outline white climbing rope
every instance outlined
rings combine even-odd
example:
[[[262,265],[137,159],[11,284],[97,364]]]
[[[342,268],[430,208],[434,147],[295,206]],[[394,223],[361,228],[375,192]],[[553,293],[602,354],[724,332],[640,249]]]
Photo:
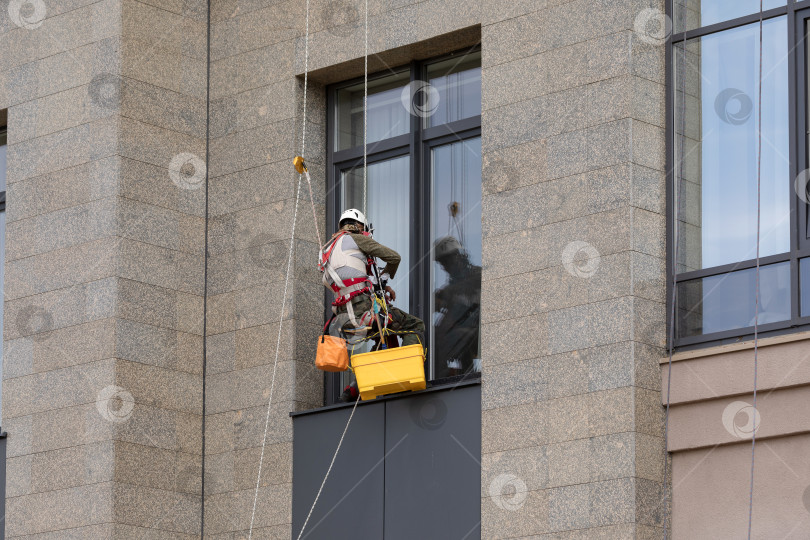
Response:
[[[363,138],[363,200],[362,209],[368,223],[367,202],[367,179],[368,175],[367,152],[368,108],[368,15],[368,0],[365,0],[365,26],[364,49],[364,89],[363,112],[364,133]]]
[[[755,300],[754,329],[753,379],[753,404],[754,424],[752,433],[751,456],[749,502],[748,531],[748,540],[752,539],[752,531],[755,452],[757,426],[755,421],[757,412],[758,342],[758,326],[760,291],[760,262],[761,188],[762,114],[763,31],[763,1],[760,0],[759,25],[759,59],[758,122],[757,132],[758,138],[757,165],[757,214]]]
[[[298,203],[301,187],[301,179],[299,175],[298,187],[296,193],[292,232],[290,242],[290,247],[287,264],[287,271],[286,275],[281,308],[281,313],[279,319],[279,327],[269,395],[263,439],[261,448],[260,459],[251,517],[249,533],[249,540],[251,539],[255,516],[258,492],[260,484],[264,453],[266,445],[276,373],[282,329],[283,319],[287,296],[289,279],[294,250],[295,223],[297,218]]]
[[[359,396],[353,407],[350,415],[334,453],[329,466],[324,477],[309,511],[296,540],[301,540],[302,536],[321,494],[327,480],[330,474],[352,419],[357,406],[360,401]]]
[[[673,348],[676,311],[676,299],[679,234],[678,230],[680,198],[680,184],[678,180],[683,178],[684,149],[685,145],[685,112],[686,106],[685,83],[686,39],[683,40],[678,75],[681,88],[681,132],[680,156],[678,162],[678,174],[673,176],[673,216],[673,266],[670,323],[668,371],[666,396],[665,439],[664,488],[666,490],[665,503],[669,500],[668,477],[668,445],[670,406],[670,395],[672,372]],[[754,414],[756,414],[757,397],[758,345],[758,324],[760,289],[761,191],[762,107],[763,35],[763,2],[760,0],[759,21],[759,66],[758,117],[757,134],[758,140],[757,163],[757,220],[756,243],[756,273],[754,307],[755,307],[754,322],[753,402]],[[747,538],[751,540],[752,530],[755,451],[757,425],[752,433],[750,479]],[[664,523],[664,538],[668,538],[667,519]],[[677,8],[676,3],[672,2],[672,14],[678,16],[675,12]],[[680,18],[685,21],[685,13]]]
[[[319,247],[322,245],[315,206],[310,175],[304,164],[303,174],[299,173],[294,209],[293,219],[288,257],[275,354],[262,443],[251,517],[248,540],[251,540],[254,525],[264,454],[266,446],[278,359],[279,354],[283,320],[291,272],[291,268],[294,251],[295,232],[297,221],[298,204],[303,176],[307,181]],[[366,214],[367,144],[368,55],[368,4],[366,0],[365,5],[364,100],[364,170],[363,210]],[[304,158],[306,146],[306,133],[308,78],[308,58],[310,1],[306,0],[305,32],[305,58],[302,127],[301,150],[300,156]],[[323,480],[298,537],[300,539],[316,505],[335,462],[360,399],[359,396],[354,405]]]
[[[670,499],[670,490],[668,485],[669,473],[669,424],[671,404],[671,390],[672,368],[674,349],[674,337],[676,325],[677,278],[679,259],[678,260],[680,234],[678,225],[680,217],[680,188],[683,179],[684,155],[684,150],[686,142],[686,125],[685,121],[686,111],[685,77],[686,71],[686,39],[682,43],[677,75],[680,88],[681,105],[680,110],[680,134],[681,138],[679,152],[677,174],[673,175],[673,220],[672,224],[673,238],[672,289],[670,310],[670,321],[668,341],[668,367],[666,399],[664,445],[664,461],[663,488],[665,492],[664,501],[664,511],[668,510]],[[664,519],[664,539],[668,539],[668,520]],[[671,14],[677,19],[679,18],[675,11],[677,7],[673,1]],[[685,13],[679,17],[684,23],[684,31],[686,30]]]
[[[364,62],[364,94],[363,105],[364,124],[363,147],[363,163],[364,167],[363,180],[363,213],[367,216],[367,165],[367,129],[368,75],[368,1],[365,1],[365,29]],[[353,407],[331,460],[330,464],[321,483],[315,498],[309,510],[306,518],[298,535],[297,540],[301,540],[307,525],[315,508],[338,455],[355,412],[356,408],[360,401],[359,395]]]
[[[314,202],[311,179],[310,176],[309,171],[305,169],[304,174],[306,178],[309,191],[311,207],[315,224],[315,229],[319,248],[323,247],[323,241],[322,241],[319,229],[318,222],[317,214]]]
[[[260,457],[250,523],[248,540],[251,540],[255,517],[259,489],[263,464],[263,459],[266,446],[277,367],[284,316],[291,272],[294,249],[295,233],[297,221],[298,203],[300,196],[302,179],[299,173],[295,200],[287,265],[279,321],[279,325],[271,381],[271,385],[268,400],[263,438]],[[309,26],[309,0],[306,1],[305,56],[304,85],[301,148],[301,156],[304,156],[306,145],[307,90],[308,86],[308,48]],[[310,196],[312,197],[311,184],[310,186]],[[317,232],[317,218],[315,218],[316,228]],[[309,183],[309,174],[307,178]]]

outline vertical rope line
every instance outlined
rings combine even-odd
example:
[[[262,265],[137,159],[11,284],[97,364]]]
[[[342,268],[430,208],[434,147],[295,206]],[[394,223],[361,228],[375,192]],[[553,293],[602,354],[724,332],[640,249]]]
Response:
[[[279,318],[279,326],[271,380],[271,384],[267,406],[264,431],[258,470],[250,523],[248,540],[252,540],[252,532],[254,525],[258,494],[259,489],[270,418],[272,399],[274,390],[283,324],[284,312],[285,311],[294,251],[295,233],[297,221],[298,204],[302,182],[302,175],[299,174],[294,206],[290,242],[282,300]],[[306,2],[305,33],[305,62],[303,103],[301,156],[304,156],[306,145],[306,123],[307,101],[308,71],[309,0]]]
[[[208,0],[206,20],[207,27],[206,40],[206,108],[205,161],[206,169],[205,180],[204,263],[203,317],[202,370],[202,393],[201,446],[202,450],[201,461],[201,512],[200,516],[201,538],[205,535],[205,459],[206,439],[205,434],[206,430],[207,344],[207,309],[209,249],[208,245],[209,217],[209,181],[210,159],[210,120],[211,54],[211,0]]]
[[[365,25],[364,48],[364,89],[363,112],[364,131],[363,140],[363,199],[362,208],[363,212],[368,222],[367,207],[367,178],[368,174],[367,155],[367,141],[368,119],[368,27],[368,0],[365,0]]]
[[[305,170],[304,174],[307,181],[308,188],[309,192],[310,200],[315,225],[315,229],[316,235],[318,239],[318,247],[322,249],[323,245],[319,229],[317,214],[314,202],[312,186],[310,175],[308,170]]]
[[[309,21],[310,1],[306,0],[305,31],[305,58],[303,104],[302,129],[301,157],[305,157],[306,139],[307,100],[308,82],[308,53]]]
[[[368,1],[365,1],[365,28],[364,61],[364,89],[363,112],[364,124],[363,147],[363,164],[364,168],[363,179],[363,204],[362,209],[364,214],[368,213],[366,207],[367,175],[367,118],[368,86]],[[301,540],[304,532],[336,460],[336,458],[342,445],[360,399],[358,397],[353,407],[331,460],[331,461],[300,531],[297,539]]]
[[[317,503],[335,462],[337,456],[341,447],[357,406],[360,401],[359,397],[355,402],[348,420],[337,446],[329,466],[316,495],[316,496],[299,533],[297,540],[301,540],[302,536],[315,507]]]
[[[281,310],[281,314],[279,318],[279,328],[272,374],[270,391],[267,408],[263,439],[260,456],[260,460],[255,491],[249,533],[249,540],[251,539],[255,516],[258,492],[268,431],[277,365],[278,360],[282,328],[284,309],[285,311],[289,280],[294,250],[295,226],[297,218],[298,203],[302,182],[299,174],[298,188],[296,194],[295,205],[286,274]]]
[[[758,116],[757,133],[758,139],[757,162],[757,218],[756,241],[756,265],[755,298],[754,337],[754,371],[753,394],[753,426],[751,450],[751,459],[748,528],[748,539],[751,540],[752,530],[754,477],[756,433],[758,426],[756,422],[757,414],[758,339],[758,323],[760,292],[760,252],[761,200],[761,179],[762,121],[762,82],[763,60],[763,1],[760,1],[759,36],[759,69],[758,92]]]
[[[680,115],[680,138],[679,155],[677,165],[677,174],[673,175],[673,252],[671,284],[672,291],[670,301],[671,305],[669,334],[668,339],[668,371],[666,397],[665,428],[664,439],[664,477],[663,488],[665,492],[664,503],[665,511],[669,507],[670,497],[670,490],[668,486],[669,476],[669,463],[668,442],[671,401],[671,387],[675,326],[676,316],[677,284],[679,241],[680,188],[683,179],[684,153],[686,135],[685,131],[686,123],[685,118],[686,114],[685,67],[687,57],[686,52],[687,41],[683,40],[681,48],[681,54],[677,75],[680,88],[681,107],[679,111]],[[664,524],[664,539],[668,538],[668,521],[665,517]],[[676,9],[676,2],[673,0],[671,13],[677,20]],[[686,31],[686,12],[681,15],[683,23],[683,31]],[[677,142],[677,132],[674,138]],[[673,47],[673,53],[677,50]]]
[[[306,145],[306,128],[308,101],[308,46],[309,42],[308,38],[309,34],[309,0],[306,0],[306,6],[305,29],[305,57],[304,82],[303,103],[301,152],[300,157],[304,157]],[[308,188],[318,242],[319,248],[323,245],[319,229],[317,213],[315,207],[311,179],[308,171],[305,172]]]

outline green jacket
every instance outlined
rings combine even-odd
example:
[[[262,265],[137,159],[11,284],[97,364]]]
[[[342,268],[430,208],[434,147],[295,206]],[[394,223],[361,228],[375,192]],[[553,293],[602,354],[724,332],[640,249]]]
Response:
[[[400,255],[395,251],[379,243],[372,238],[361,234],[349,233],[361,251],[368,256],[379,258],[386,263],[386,267],[380,270],[381,274],[388,274],[390,278],[394,278],[399,265],[401,261]]]

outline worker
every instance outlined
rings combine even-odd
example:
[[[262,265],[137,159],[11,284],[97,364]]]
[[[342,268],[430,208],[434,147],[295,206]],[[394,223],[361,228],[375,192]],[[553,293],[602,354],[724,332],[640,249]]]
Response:
[[[372,266],[375,257],[381,259],[386,265],[380,272],[380,286],[384,286],[388,320],[388,328],[396,332],[402,332],[402,346],[419,344],[425,330],[424,321],[389,304],[396,300],[396,292],[386,282],[395,277],[401,258],[397,252],[380,244],[372,238],[367,220],[363,213],[356,209],[348,209],[339,218],[339,229],[321,251],[319,267],[324,273],[322,282],[336,294],[332,311],[346,321],[340,326],[345,333],[351,333],[371,326],[375,319],[372,296],[373,286],[371,279],[373,272]],[[342,399],[355,397],[356,383],[353,388],[347,388]],[[383,325],[386,313],[380,311],[379,319]]]
[[[479,333],[480,315],[481,267],[472,263],[467,252],[456,238],[449,235],[436,241],[434,248],[434,259],[442,268],[446,274],[445,282],[434,292],[434,308],[436,377],[440,378],[466,374],[471,371],[480,371]]]

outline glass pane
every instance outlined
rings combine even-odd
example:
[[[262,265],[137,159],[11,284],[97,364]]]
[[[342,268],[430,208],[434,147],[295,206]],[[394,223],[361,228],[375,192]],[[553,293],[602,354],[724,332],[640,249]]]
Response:
[[[804,193],[801,192],[801,184],[794,183],[796,193],[799,197],[799,204],[804,204],[804,237],[810,240],[810,209],[807,205],[810,201],[810,184],[805,179]],[[805,22],[804,26],[805,46],[805,85],[804,90],[807,94],[805,97],[805,103],[810,105],[810,40],[806,39],[810,36],[810,22]],[[805,136],[808,151],[805,158],[806,161],[803,166],[798,168],[810,171],[810,127],[808,127]],[[806,122],[805,126],[810,126],[810,107],[807,107]],[[799,178],[805,178],[800,174]],[[799,182],[798,178],[795,182]]]
[[[760,0],[675,0],[675,17],[674,32],[680,32],[731,20],[736,18],[760,12]],[[786,0],[763,0],[762,5],[763,11],[786,5]]]
[[[0,336],[3,336],[4,295],[4,269],[6,213],[3,210],[0,214],[0,286],[3,293],[0,297]],[[6,188],[6,178],[7,132],[3,128],[0,132],[0,192],[5,192]],[[0,344],[0,380],[2,379],[3,367],[3,348]],[[0,425],[2,425],[2,385],[0,385]]]
[[[431,154],[431,180],[433,188],[431,241],[433,246],[431,314],[431,345],[435,379],[481,370],[480,355],[480,304],[482,249],[481,205],[481,139],[476,138],[435,148]]]
[[[6,170],[7,148],[6,144],[7,138],[7,132],[3,129],[0,133],[0,192],[6,191]]]
[[[479,51],[429,65],[427,71],[430,90],[424,93],[422,98],[429,101],[422,110],[426,118],[428,127],[439,125],[475,116],[481,115],[481,55]]]
[[[395,290],[397,297],[395,305],[405,311],[409,311],[410,237],[411,224],[410,213],[410,160],[407,155],[389,160],[375,163],[369,165],[367,182],[367,218],[374,226],[374,239],[399,253],[402,259],[400,266],[395,277],[389,284]],[[341,209],[356,208],[363,209],[363,167],[341,172],[342,198]]]
[[[367,193],[366,216],[374,228],[373,238],[380,243],[398,252],[402,259],[396,275],[389,285],[395,290],[397,298],[393,305],[410,313],[410,232],[411,228],[410,209],[410,156],[403,156],[390,160],[369,164],[366,189]],[[356,208],[363,210],[363,166],[341,172],[341,209]],[[354,380],[352,371],[339,373],[341,390]],[[371,342],[366,342],[354,348],[354,353],[368,352],[371,346]]]
[[[678,337],[686,337],[754,326],[755,305],[756,269],[752,268],[720,275],[679,283],[677,304],[678,308]],[[790,285],[790,262],[786,262],[760,267],[760,302],[758,320],[759,325],[789,320],[791,316]]]
[[[803,317],[810,316],[810,258],[805,258],[800,261],[800,289],[801,293],[800,300],[800,316]]]
[[[689,41],[675,48],[676,140],[674,159],[679,180],[678,271],[683,272],[752,259],[756,257],[759,52],[759,27],[757,23]],[[787,22],[785,16],[764,22],[763,44],[761,194],[760,256],[787,252],[789,248],[790,196],[788,108]]]
[[[368,81],[368,144],[407,133],[410,129],[410,116],[401,98],[404,87],[408,85],[410,75],[408,71]],[[336,123],[335,150],[343,150],[363,145],[364,130],[363,125],[363,109],[364,87],[362,83],[338,90],[336,94]]]
[[[3,294],[1,299],[0,297],[0,336],[2,336],[3,328],[4,306],[4,265],[5,243],[6,213],[3,210],[0,214],[0,284],[3,288]],[[3,348],[0,346],[0,376],[2,376],[3,368]],[[0,425],[2,425],[2,410],[1,406],[2,402],[2,385],[0,385]],[[5,166],[3,169],[3,176],[5,176]],[[5,145],[1,147],[5,151],[6,147]]]

